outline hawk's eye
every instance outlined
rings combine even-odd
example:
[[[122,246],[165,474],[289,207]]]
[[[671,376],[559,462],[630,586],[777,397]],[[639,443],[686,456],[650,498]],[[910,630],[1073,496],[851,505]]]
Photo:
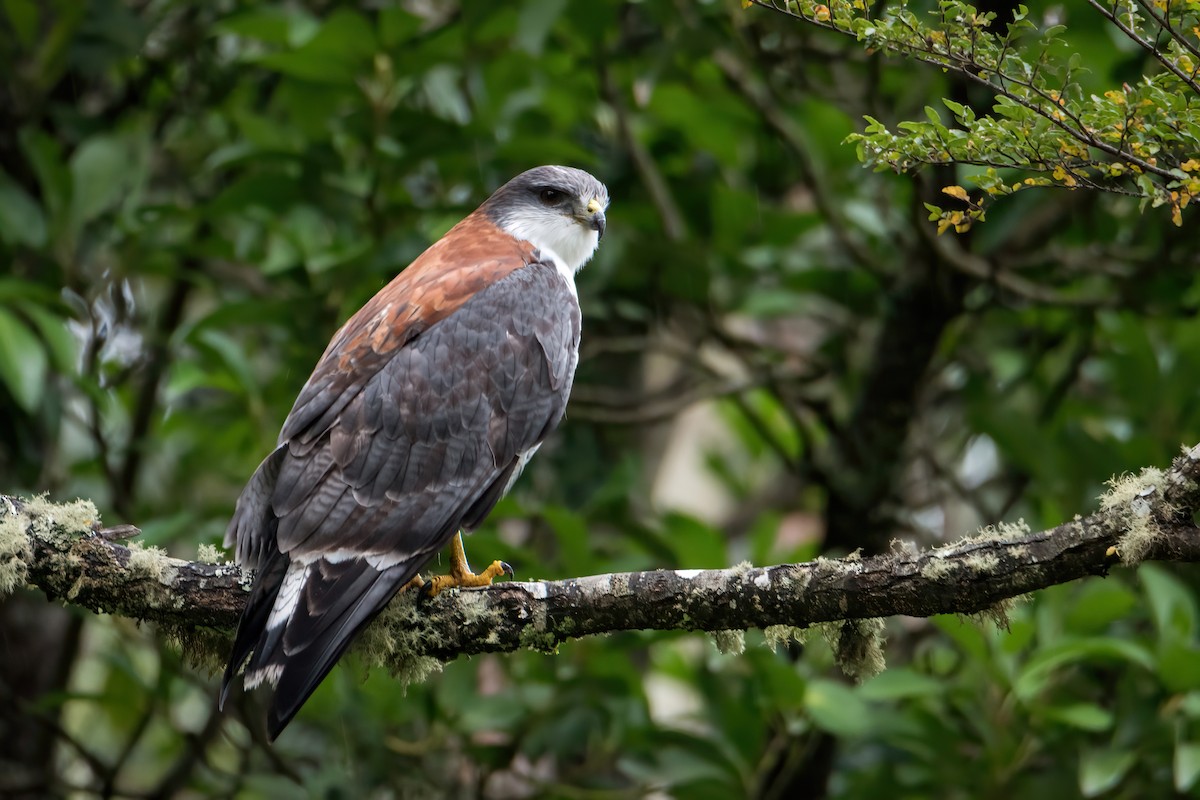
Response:
[[[560,202],[565,196],[563,192],[550,188],[544,188],[539,191],[538,198],[544,205],[554,205]]]

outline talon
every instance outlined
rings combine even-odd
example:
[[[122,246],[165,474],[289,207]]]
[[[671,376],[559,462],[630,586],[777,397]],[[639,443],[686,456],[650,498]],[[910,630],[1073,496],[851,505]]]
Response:
[[[450,555],[451,565],[449,574],[436,576],[422,587],[423,596],[431,597],[451,588],[464,588],[490,586],[493,580],[503,574],[510,576],[515,574],[510,564],[497,560],[492,562],[486,569],[479,573],[472,572],[466,558],[460,533],[455,536]]]
[[[399,591],[420,590],[426,586],[426,581],[422,578],[420,574],[417,574],[409,581],[401,587]]]

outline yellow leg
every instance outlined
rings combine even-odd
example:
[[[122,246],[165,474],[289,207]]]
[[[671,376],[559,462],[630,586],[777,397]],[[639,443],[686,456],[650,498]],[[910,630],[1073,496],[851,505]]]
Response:
[[[424,583],[418,584],[432,597],[447,589],[459,587],[478,587],[490,585],[494,579],[502,574],[514,575],[512,567],[503,561],[493,561],[486,569],[479,573],[473,573],[468,564],[460,531],[456,534],[451,544],[450,559],[450,574],[432,577],[426,587]]]

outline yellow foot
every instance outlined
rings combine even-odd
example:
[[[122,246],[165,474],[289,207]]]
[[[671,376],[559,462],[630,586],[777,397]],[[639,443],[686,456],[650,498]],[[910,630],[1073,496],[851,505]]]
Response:
[[[432,577],[423,591],[430,596],[434,596],[450,588],[465,587],[478,587],[490,585],[494,579],[502,574],[512,576],[514,572],[511,566],[501,561],[493,561],[489,567],[480,573],[473,573],[469,571],[436,576]]]
[[[427,596],[434,596],[450,588],[463,587],[478,587],[490,585],[494,579],[503,574],[510,576],[514,574],[513,568],[507,563],[500,561],[493,561],[486,569],[479,573],[473,573],[466,559],[460,532],[454,537],[450,557],[451,563],[450,574],[432,577],[428,583],[417,584]],[[410,585],[418,579],[414,579]]]

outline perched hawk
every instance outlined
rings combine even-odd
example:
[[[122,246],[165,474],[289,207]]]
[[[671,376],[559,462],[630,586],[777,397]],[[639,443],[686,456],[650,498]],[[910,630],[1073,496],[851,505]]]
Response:
[[[545,165],[516,176],[421,255],[365,305],[336,333],[285,420],[276,449],[262,462],[240,496],[225,541],[243,568],[258,571],[225,672],[220,703],[224,705],[237,670],[246,662],[244,685],[248,690],[266,682],[276,687],[266,723],[271,740],[286,726],[364,626],[442,548],[454,540],[450,575],[434,579],[434,591],[457,585],[484,585],[509,568],[499,560],[477,576],[469,572],[459,532],[477,527],[514,482],[526,462],[562,418],[576,367],[581,319],[573,276],[594,253],[605,227],[608,189],[586,171]]]

